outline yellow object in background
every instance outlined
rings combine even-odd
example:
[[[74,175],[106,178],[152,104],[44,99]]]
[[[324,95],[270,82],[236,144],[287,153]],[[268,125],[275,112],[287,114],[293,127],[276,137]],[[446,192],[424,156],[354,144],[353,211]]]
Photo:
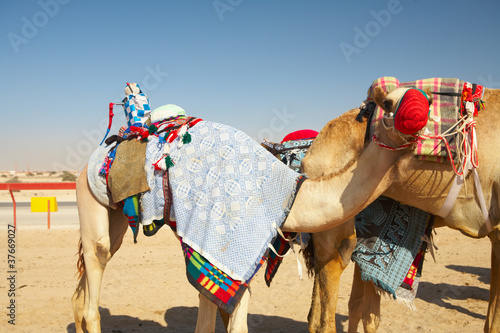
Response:
[[[47,212],[48,208],[48,202],[50,202],[50,211],[55,213],[58,209],[57,200],[56,202],[56,197],[31,197],[31,212]]]

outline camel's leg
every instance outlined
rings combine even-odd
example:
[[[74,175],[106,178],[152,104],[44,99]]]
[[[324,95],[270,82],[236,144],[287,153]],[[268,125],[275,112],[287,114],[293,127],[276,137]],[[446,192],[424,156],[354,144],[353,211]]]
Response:
[[[206,297],[200,293],[199,296],[199,307],[196,326],[195,333],[213,333],[215,332],[217,305],[211,301]]]
[[[359,265],[355,264],[351,293],[348,305],[349,311],[349,320],[348,333],[356,333],[358,326],[359,322],[362,318],[364,289],[364,281],[361,281]]]
[[[87,284],[86,275],[84,271],[83,274],[79,280],[77,287],[72,297],[72,305],[74,314],[76,333],[82,333],[86,332],[86,326],[84,318],[84,314],[85,304],[88,304],[88,293],[84,292],[87,290]]]
[[[226,331],[230,333],[240,333],[248,332],[247,324],[247,320],[249,296],[249,292],[247,290],[231,315],[217,307],[216,305],[201,294],[199,296],[199,308],[196,328],[195,333],[215,332],[216,316],[217,308],[223,321]]]
[[[500,287],[499,283],[500,271],[500,230],[497,226],[489,235],[492,244],[491,259],[491,276],[489,300],[488,312],[484,328],[484,332],[492,333],[496,333],[500,332]]]
[[[333,327],[332,332],[335,332],[335,319],[333,316],[333,322],[327,318],[329,314],[322,315],[322,300],[323,288],[326,288],[325,294],[328,292],[328,288],[338,283],[333,276],[329,282],[330,286],[323,286],[321,282],[322,280],[320,277],[322,269],[330,262],[334,262],[336,257],[338,257],[338,252],[334,244],[334,240],[336,237],[336,228],[319,233],[312,234],[312,239],[314,246],[314,278],[312,298],[310,310],[308,315],[309,331],[312,332],[320,332],[323,327]],[[324,322],[325,319],[329,322]]]
[[[85,271],[80,279],[72,299],[73,309],[75,317],[75,326],[78,333],[82,332],[86,332],[86,327],[84,318],[83,318],[85,306],[89,304],[89,300],[88,285]],[[120,209],[115,211],[111,211],[110,218],[110,231],[109,229],[111,248],[111,257],[119,248],[123,240],[123,237],[127,229],[126,219]]]
[[[230,314],[223,310],[219,308],[219,314],[221,318],[223,323],[226,330],[227,331],[228,329],[230,317]]]
[[[247,333],[248,331],[247,319],[248,313],[248,306],[250,298],[250,293],[248,289],[247,289],[242,296],[241,300],[239,301],[231,315],[230,314],[229,322],[226,329],[228,333]]]
[[[83,316],[86,328],[90,332],[100,332],[100,316],[98,311],[99,293],[103,270],[108,259],[110,249],[108,209],[98,203],[90,192],[87,182],[86,172],[82,172],[77,182],[77,199],[79,212],[81,235],[85,268],[84,274],[86,283],[78,286],[83,288],[84,299]]]
[[[247,322],[248,308],[248,304],[250,296],[248,289],[242,297],[232,314],[231,314],[219,309],[219,312],[223,321],[225,328],[228,333],[244,333],[248,332]],[[200,293],[199,298],[199,308],[196,328],[195,333],[215,332],[217,306]]]
[[[127,219],[120,208],[115,210],[110,209],[109,216],[110,221],[109,222],[110,251],[110,259],[120,247],[123,241],[124,236],[129,227]]]
[[[308,317],[309,327],[309,332],[336,332],[336,323],[335,319],[339,288],[340,278],[342,273],[349,263],[351,255],[356,243],[353,220],[350,220],[344,224],[329,230],[314,234],[313,235],[315,264],[314,262],[315,274],[311,307]]]
[[[127,225],[125,218],[120,211],[112,211],[98,203],[91,193],[87,183],[86,168],[77,179],[77,198],[80,221],[80,226],[85,268],[84,275],[80,281],[76,291],[72,298],[75,315],[75,323],[77,332],[82,332],[86,329],[90,332],[100,332],[100,318],[98,307],[102,276],[105,267],[112,254],[120,247]]]
[[[365,333],[376,333],[380,323],[380,296],[376,291],[373,283],[364,281],[361,278],[360,270],[358,265],[355,266],[352,289],[351,290],[351,295],[349,301],[349,324],[348,333],[356,333],[359,321],[362,320]]]

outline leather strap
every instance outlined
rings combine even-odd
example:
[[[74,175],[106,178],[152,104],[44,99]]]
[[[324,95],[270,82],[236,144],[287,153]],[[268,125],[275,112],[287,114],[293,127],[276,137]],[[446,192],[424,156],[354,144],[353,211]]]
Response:
[[[164,223],[170,225],[170,215],[171,207],[173,203],[172,194],[169,182],[169,171],[168,169],[164,171],[163,182],[163,188],[165,204],[164,207],[164,213],[163,215],[164,219]]]
[[[472,170],[475,185],[479,203],[485,222],[488,233],[494,230],[493,229],[492,225],[486,205],[478,173],[476,168],[474,168],[470,159],[472,154],[468,154],[468,159],[464,170],[463,171],[463,175],[456,175],[451,188],[446,199],[441,208],[437,214],[439,216],[446,218],[450,212],[453,207],[456,200],[466,177],[468,170]],[[467,140],[471,140],[468,134],[467,136]],[[476,137],[474,134],[474,141]]]

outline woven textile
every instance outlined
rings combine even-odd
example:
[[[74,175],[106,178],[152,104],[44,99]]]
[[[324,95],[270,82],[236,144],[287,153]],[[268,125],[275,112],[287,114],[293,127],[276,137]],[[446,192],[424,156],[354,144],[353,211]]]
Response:
[[[109,170],[108,179],[108,185],[115,203],[119,202],[131,196],[139,194],[145,191],[149,190],[144,170],[146,142],[132,139],[124,141],[118,144],[115,158]]]
[[[137,93],[131,93],[133,91],[125,89],[126,93],[129,92],[132,94],[128,94],[123,101],[125,105],[123,105],[127,123],[128,127],[138,123],[142,125],[146,122],[151,112],[149,101],[146,95],[142,92],[137,84],[133,83],[131,84],[134,88],[134,92],[140,91]]]
[[[368,90],[368,100],[372,100],[374,88],[378,86],[388,92],[398,88],[415,88],[423,90],[428,89],[432,92],[433,102],[424,134],[431,135],[436,135],[444,133],[452,127],[456,123],[460,116],[460,107],[461,97],[457,96],[441,95],[444,93],[461,94],[463,87],[464,81],[454,78],[431,78],[407,82],[399,82],[395,77],[383,77],[374,81]],[[447,153],[445,145],[441,140],[435,139],[426,139],[424,140],[419,140],[417,148],[415,152],[419,159],[440,162],[446,162]],[[372,133],[376,122],[383,118],[383,110],[377,106],[372,121]],[[456,138],[449,138],[450,148],[454,155],[456,151]],[[436,95],[434,92],[442,93]]]
[[[141,207],[141,215],[140,220],[145,225],[151,224],[155,220],[160,220],[164,218],[164,214],[165,200],[163,186],[163,170],[155,170],[153,164],[161,158],[163,157],[162,145],[159,141],[158,137],[154,136],[150,136],[146,148],[146,161],[145,168],[147,183],[150,189],[149,191],[143,192],[140,199]]]
[[[290,247],[290,242],[280,236],[276,237],[272,245],[276,252],[270,251],[267,256],[267,261],[266,270],[264,276],[266,284],[269,287],[281,264],[285,254],[289,251]],[[288,239],[293,239],[297,233],[292,233],[284,232],[283,235]]]
[[[305,155],[308,149],[314,140],[313,138],[308,140],[300,140],[286,141],[281,144],[285,150],[281,153],[277,154],[276,157],[293,170],[300,173],[301,162]]]
[[[139,226],[138,224],[140,213],[138,195],[134,195],[127,198],[117,203],[118,207],[122,209],[123,213],[127,219],[128,224],[132,231],[134,236],[134,242],[136,242],[136,238]]]
[[[385,197],[380,197],[357,215],[355,220],[358,242],[352,254],[352,260],[359,264],[362,280],[370,281],[396,298],[396,291],[406,277],[422,243],[422,237],[426,228],[430,215],[422,210],[406,205]]]
[[[303,159],[308,149],[319,133],[313,130],[298,130],[285,136],[280,144],[268,142],[263,142],[263,146],[270,151],[280,151],[275,156],[285,164],[295,171],[300,173],[302,159]],[[298,234],[294,233],[284,232],[283,235],[285,238],[278,236],[272,245],[276,252],[270,250],[267,260],[266,272],[264,276],[266,283],[269,287],[283,259],[283,256],[290,250],[291,246],[287,239],[294,239],[294,242],[299,244],[305,248],[311,236],[307,233]],[[279,150],[273,149],[279,146]]]
[[[380,87],[381,88],[388,93],[398,88],[400,83],[398,79],[394,77],[382,77],[373,81],[372,85],[368,88],[367,96],[367,100],[372,101],[373,101],[374,95],[374,91],[376,87]],[[380,110],[379,106],[377,109]]]
[[[247,282],[257,269],[261,259],[267,252],[268,246],[277,235],[276,229],[284,222],[295,196],[297,183],[300,175],[287,167],[244,133],[228,126],[206,121],[202,121],[189,130],[191,142],[178,148],[179,139],[175,139],[170,145],[170,155],[175,164],[169,170],[169,177],[173,198],[173,209],[177,223],[177,231],[183,241],[221,270],[234,279]],[[158,219],[163,213],[161,178],[164,174],[154,170],[153,164],[163,153],[163,143],[156,136],[150,136],[146,153],[146,174],[151,191],[144,192],[141,201],[143,208],[143,219]]]
[[[107,187],[106,175],[101,172],[104,163],[107,159],[108,154],[114,149],[115,145],[114,144],[110,146],[98,146],[94,152],[90,156],[87,167],[87,180],[91,191],[99,202],[103,205],[108,206],[112,206],[113,202],[110,194]]]
[[[214,303],[221,309],[229,313],[233,312],[235,307],[248,287],[248,283],[235,280],[220,270],[192,248],[186,244],[181,239],[181,243],[184,254],[186,265],[186,272],[189,282],[201,293]],[[262,258],[260,264],[264,263]]]
[[[229,313],[233,312],[235,307],[238,303],[246,289],[248,289],[250,280],[244,282],[233,279],[229,276],[220,270],[188,245],[183,242],[182,238],[179,237],[184,255],[186,266],[186,274],[190,283],[201,293],[214,303],[221,309]],[[170,219],[167,224],[175,232],[177,232],[177,225],[175,219]],[[265,261],[265,257],[263,257],[260,262],[256,272]]]

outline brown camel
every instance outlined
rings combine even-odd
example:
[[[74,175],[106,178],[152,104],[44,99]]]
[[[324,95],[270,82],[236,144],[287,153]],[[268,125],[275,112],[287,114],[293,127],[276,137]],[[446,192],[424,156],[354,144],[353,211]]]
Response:
[[[436,218],[435,227],[448,226],[472,237],[489,237],[492,245],[491,258],[491,280],[488,312],[484,328],[484,332],[500,332],[500,294],[499,285],[500,263],[500,227],[498,223],[500,219],[500,156],[496,152],[500,143],[500,137],[495,133],[500,124],[500,90],[486,88],[483,99],[487,109],[480,111],[476,121],[479,168],[477,169],[487,211],[493,230],[489,232],[481,207],[472,172],[468,174],[451,212],[444,218]],[[312,303],[309,318],[309,331],[314,332],[335,332],[335,312],[338,289],[338,279],[344,268],[352,247],[344,244],[351,244],[354,231],[352,221],[343,234],[336,233],[334,229],[314,234],[315,253],[317,260],[314,267],[316,273]],[[389,172],[386,178],[389,182],[383,195],[413,206],[437,216],[456,176],[449,164],[422,161],[409,154],[403,156]],[[343,161],[338,163],[348,166],[358,159],[357,155],[363,151],[362,141],[364,124],[357,123],[354,119],[354,111],[348,116],[346,114],[330,122],[320,133],[303,160],[303,169],[311,178],[333,175],[342,170],[341,166],[325,163],[337,158]],[[365,332],[375,332],[378,328],[380,312],[380,305],[373,286],[363,284],[356,274],[349,306],[350,314],[349,332],[356,332],[359,320],[363,320]],[[353,135],[347,136],[335,135],[339,129],[331,130],[340,121],[344,122],[342,126]],[[362,291],[371,295],[363,301]],[[335,244],[332,248],[329,243]]]
[[[325,231],[312,234],[313,247],[309,246],[305,254],[306,261],[310,273],[314,274],[313,294],[311,306],[308,317],[309,327],[310,332],[334,332],[336,325],[335,318],[338,296],[340,279],[341,275],[351,260],[351,255],[356,245],[356,236],[354,226],[354,219],[350,219],[343,224]],[[359,114],[359,109],[353,109],[330,121],[323,129],[315,140],[318,144],[312,145],[302,162],[302,170],[312,179],[323,177],[346,169],[358,159],[364,147],[364,138],[366,126],[366,119],[362,122],[354,121],[355,117]],[[315,253],[308,254],[311,249]],[[314,158],[319,155],[323,158]],[[350,138],[346,142],[345,138]]]
[[[336,174],[305,181],[298,192],[290,212],[282,227],[283,231],[302,232],[315,232],[338,226],[353,217],[384,192],[393,181],[388,175],[394,174],[392,170],[397,164],[399,159],[406,154],[411,154],[411,147],[396,151],[387,150],[372,141],[353,162],[346,166]],[[100,204],[92,193],[88,184],[85,170],[77,179],[77,198],[80,221],[82,249],[82,276],[72,299],[77,332],[100,332],[100,317],[98,309],[101,279],[106,264],[120,246],[127,227],[123,213],[118,209]],[[214,330],[214,305],[200,297],[199,319],[197,323],[197,332],[209,332]],[[228,332],[246,332],[246,314],[248,297],[244,297],[230,317]],[[375,132],[381,142],[393,147],[398,147],[404,144],[409,137],[401,136],[387,130],[382,124],[378,124]],[[396,99],[380,91],[379,103]],[[327,143],[321,139],[322,144]]]

